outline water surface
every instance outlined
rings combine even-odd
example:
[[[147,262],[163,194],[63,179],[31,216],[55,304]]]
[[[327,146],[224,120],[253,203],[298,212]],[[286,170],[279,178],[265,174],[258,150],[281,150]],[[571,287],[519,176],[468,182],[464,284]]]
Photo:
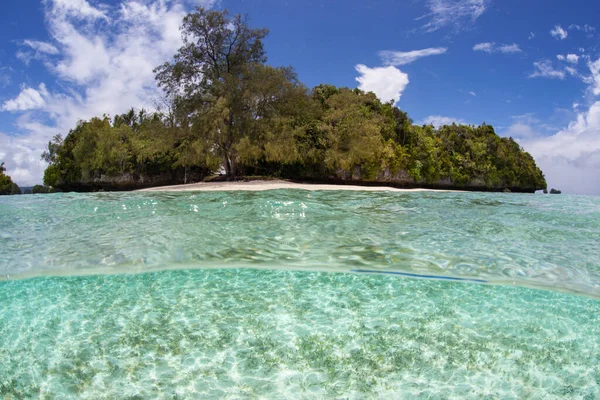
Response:
[[[551,196],[518,194],[419,192],[367,192],[275,190],[262,192],[172,192],[68,194],[38,196],[12,196],[0,200],[0,240],[3,250],[0,256],[0,274],[11,279],[31,276],[139,272],[178,268],[245,267],[306,270],[399,272],[419,275],[481,280],[492,283],[530,286],[577,293],[598,297],[600,290],[600,198],[577,196]]]

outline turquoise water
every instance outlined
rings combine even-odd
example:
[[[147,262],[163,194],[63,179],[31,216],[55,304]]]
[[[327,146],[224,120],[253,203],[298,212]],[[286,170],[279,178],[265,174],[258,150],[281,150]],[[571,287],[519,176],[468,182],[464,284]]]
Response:
[[[262,192],[56,194],[39,196],[16,196],[0,198],[0,398],[322,398],[407,397],[442,398],[600,398],[600,199],[591,197],[466,193],[385,193],[282,190]]]

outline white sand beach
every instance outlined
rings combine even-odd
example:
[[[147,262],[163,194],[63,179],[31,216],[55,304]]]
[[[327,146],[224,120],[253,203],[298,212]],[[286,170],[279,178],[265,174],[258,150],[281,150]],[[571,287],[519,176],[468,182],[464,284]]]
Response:
[[[392,191],[396,192],[435,191],[451,191],[449,190],[423,189],[419,188],[413,189],[403,189],[386,186],[370,186],[348,185],[323,184],[307,183],[298,183],[282,180],[256,180],[252,181],[216,182],[203,182],[188,184],[147,188],[138,191],[259,191],[279,189],[300,189],[313,191],[316,190],[334,190],[357,191]]]

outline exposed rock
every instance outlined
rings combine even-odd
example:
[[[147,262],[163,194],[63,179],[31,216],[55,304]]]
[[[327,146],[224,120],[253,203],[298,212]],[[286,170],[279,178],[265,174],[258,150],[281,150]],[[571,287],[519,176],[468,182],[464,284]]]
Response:
[[[544,188],[532,185],[528,185],[516,187],[509,186],[504,182],[496,184],[487,184],[483,178],[475,178],[466,184],[460,185],[454,183],[451,178],[445,177],[433,182],[417,181],[409,175],[407,171],[403,169],[393,172],[388,168],[381,171],[372,179],[364,178],[364,172],[358,167],[354,167],[351,172],[339,169],[334,175],[330,175],[328,180],[318,176],[288,177],[295,181],[308,181],[324,183],[345,184],[356,184],[368,186],[379,185],[385,185],[402,188],[421,188],[444,189],[466,190],[471,191],[517,192],[533,193]]]
[[[550,194],[561,194],[561,191],[553,188],[550,190]]]
[[[189,169],[179,168],[173,170],[167,171],[152,175],[141,173],[136,174],[132,173],[128,173],[112,176],[102,174],[102,175],[76,183],[66,184],[60,184],[57,188],[63,191],[92,192],[97,191],[125,191],[151,187],[181,184],[186,183],[192,183],[201,181],[205,176],[204,171],[196,169]]]

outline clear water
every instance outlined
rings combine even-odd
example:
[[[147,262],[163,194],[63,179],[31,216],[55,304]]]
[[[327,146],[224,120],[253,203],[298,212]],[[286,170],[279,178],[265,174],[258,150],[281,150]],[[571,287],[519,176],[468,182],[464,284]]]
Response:
[[[466,193],[378,193],[285,191],[257,192],[59,194],[39,196],[14,196],[0,199],[0,357],[0,398],[237,398],[241,397],[304,398],[424,397],[429,398],[600,398],[600,199],[588,197]],[[441,279],[409,279],[414,275]]]

